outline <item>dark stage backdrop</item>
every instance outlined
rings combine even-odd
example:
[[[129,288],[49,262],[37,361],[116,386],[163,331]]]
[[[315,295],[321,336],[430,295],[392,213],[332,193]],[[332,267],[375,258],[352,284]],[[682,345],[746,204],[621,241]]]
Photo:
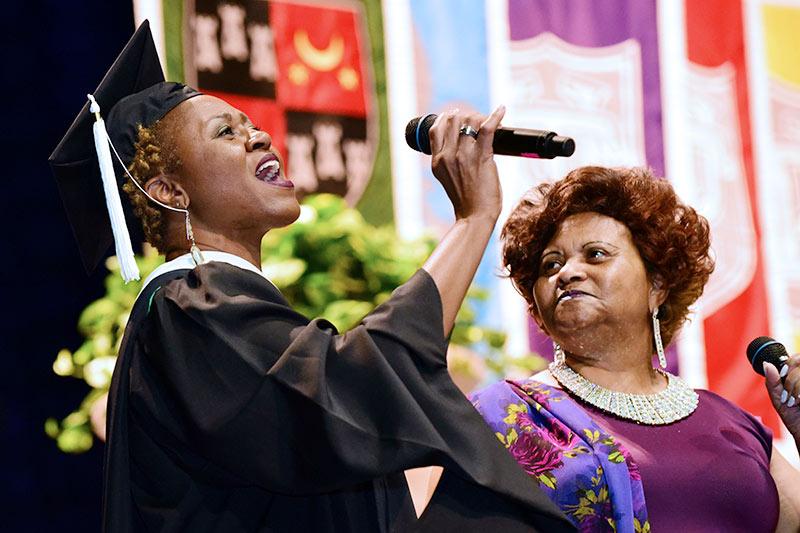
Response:
[[[2,43],[2,110],[0,114],[2,157],[0,204],[0,282],[2,286],[2,316],[0,322],[0,427],[0,531],[99,531],[101,520],[102,447],[97,446],[88,453],[75,456],[64,455],[43,432],[43,421],[49,416],[64,417],[88,391],[83,383],[54,375],[50,366],[60,347],[76,348],[81,340],[75,328],[80,310],[102,293],[103,272],[86,277],[46,159],[83,104],[86,93],[93,90],[134,29],[131,0],[93,1],[17,0],[3,3],[0,19],[0,39]]]

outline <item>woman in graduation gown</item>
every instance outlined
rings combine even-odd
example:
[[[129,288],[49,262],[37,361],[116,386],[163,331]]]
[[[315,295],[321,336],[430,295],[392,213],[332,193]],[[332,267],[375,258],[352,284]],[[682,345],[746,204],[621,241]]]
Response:
[[[423,268],[353,330],[341,335],[324,319],[310,320],[294,311],[260,270],[260,239],[270,229],[292,223],[300,213],[295,193],[268,136],[228,103],[180,84],[164,82],[146,23],[136,33],[93,95],[107,113],[109,136],[122,164],[116,174],[128,192],[149,241],[165,253],[168,261],[147,279],[133,309],[121,347],[109,397],[108,438],[105,461],[104,527],[108,531],[289,531],[536,530],[557,531],[573,529],[560,511],[531,483],[451,381],[445,365],[446,339],[500,211],[500,189],[490,144],[503,113],[500,108],[488,117],[455,111],[441,116],[432,129],[433,169],[452,202],[457,219]],[[87,266],[93,267],[110,244],[91,137],[94,108],[85,107],[50,159]],[[445,472],[419,520],[402,471],[425,465],[442,465]]]

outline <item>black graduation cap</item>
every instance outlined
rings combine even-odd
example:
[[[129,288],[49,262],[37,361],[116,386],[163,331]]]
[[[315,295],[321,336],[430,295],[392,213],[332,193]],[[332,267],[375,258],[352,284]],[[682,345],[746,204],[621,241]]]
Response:
[[[137,138],[138,126],[151,126],[184,100],[199,95],[198,91],[180,83],[166,82],[149,26],[146,20],[136,31],[99,84],[93,95],[106,117],[108,135],[126,168],[135,156],[134,144]],[[49,159],[54,175],[87,272],[91,273],[103,258],[113,240],[112,223],[116,226],[114,232],[117,238],[117,251],[120,256],[120,240],[127,240],[128,250],[130,243],[120,206],[117,217],[122,221],[114,224],[115,217],[111,202],[104,190],[100,167],[104,157],[98,158],[98,152],[107,148],[107,142],[99,142],[96,149],[94,126],[96,120],[87,101]],[[106,167],[114,171],[117,187],[111,187],[119,196],[119,188],[126,178],[125,171],[113,155],[114,165]],[[121,223],[123,239],[117,234]]]

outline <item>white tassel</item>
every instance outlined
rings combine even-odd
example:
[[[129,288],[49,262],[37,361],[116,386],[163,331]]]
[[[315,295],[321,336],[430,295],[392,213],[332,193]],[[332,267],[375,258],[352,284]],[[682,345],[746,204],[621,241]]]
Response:
[[[94,138],[108,211],[115,243],[116,256],[120,265],[121,275],[126,283],[140,279],[138,267],[135,260],[129,233],[125,220],[109,146],[110,140],[107,134],[104,121],[100,115],[100,108],[92,94],[87,96],[91,103],[90,112],[95,114],[96,120],[93,126]]]

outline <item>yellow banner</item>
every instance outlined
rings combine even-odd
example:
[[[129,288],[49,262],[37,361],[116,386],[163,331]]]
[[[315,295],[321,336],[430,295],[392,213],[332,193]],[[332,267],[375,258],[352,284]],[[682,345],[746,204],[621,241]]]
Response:
[[[782,81],[800,86],[800,7],[769,5],[763,5],[763,11],[764,31],[769,73]]]

